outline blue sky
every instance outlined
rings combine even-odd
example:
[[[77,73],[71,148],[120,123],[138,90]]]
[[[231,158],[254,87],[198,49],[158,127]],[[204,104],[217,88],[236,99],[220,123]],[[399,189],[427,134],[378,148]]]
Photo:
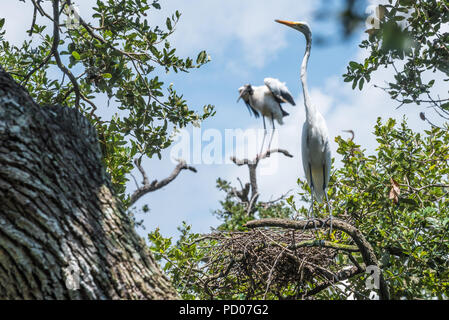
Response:
[[[211,62],[199,69],[186,73],[159,75],[168,84],[173,82],[178,92],[182,92],[191,107],[198,110],[208,103],[216,106],[217,115],[202,124],[201,130],[214,129],[223,134],[226,129],[262,129],[262,119],[251,118],[243,102],[236,103],[239,87],[246,83],[261,85],[265,77],[275,77],[286,83],[297,103],[297,107],[285,106],[290,115],[278,132],[278,146],[289,150],[295,157],[290,159],[273,156],[265,164],[276,170],[269,170],[269,174],[259,174],[259,187],[262,201],[276,198],[291,189],[297,190],[296,179],[303,176],[300,154],[300,133],[304,117],[303,101],[299,78],[299,66],[304,52],[305,42],[303,35],[294,30],[274,22],[274,19],[307,20],[314,31],[340,39],[337,28],[331,24],[322,24],[314,19],[312,13],[319,1],[309,0],[246,1],[230,0],[171,0],[161,2],[162,10],[153,12],[148,18],[150,22],[164,25],[165,17],[178,9],[183,15],[171,42],[178,50],[178,55],[195,57],[200,50],[205,50],[211,55]],[[336,153],[335,136],[344,135],[341,130],[350,129],[355,130],[356,142],[372,153],[377,145],[371,131],[378,116],[401,119],[404,114],[408,117],[410,126],[418,130],[425,128],[425,124],[419,120],[417,106],[410,106],[396,110],[395,105],[382,90],[374,88],[372,84],[382,84],[393,76],[389,69],[377,72],[363,92],[352,90],[350,84],[344,83],[341,76],[350,60],[361,60],[366,54],[357,46],[365,35],[362,30],[347,41],[327,46],[313,46],[308,69],[308,81],[312,100],[326,119],[332,143],[333,157]],[[230,164],[194,164],[199,173],[183,171],[176,180],[162,189],[145,196],[138,201],[137,207],[147,204],[151,210],[147,215],[138,215],[137,219],[144,219],[145,230],[138,230],[142,236],[158,226],[165,236],[177,236],[176,228],[185,220],[197,232],[207,232],[219,223],[210,211],[219,208],[219,201],[225,197],[215,187],[217,178],[221,177],[237,185],[237,176],[245,183],[248,179],[247,169]],[[31,20],[30,4],[23,4],[17,1],[1,1],[0,12],[6,19],[7,39],[18,44],[24,39]],[[150,180],[166,178],[177,164],[170,161],[170,148],[163,153],[163,159],[151,159],[143,162]],[[93,1],[80,0],[75,2],[79,7],[81,16],[88,18]],[[104,107],[104,116],[110,116],[115,110]],[[130,193],[136,188],[131,178],[128,188]],[[140,173],[133,171],[136,178],[141,181]],[[235,149],[243,149],[242,144]]]

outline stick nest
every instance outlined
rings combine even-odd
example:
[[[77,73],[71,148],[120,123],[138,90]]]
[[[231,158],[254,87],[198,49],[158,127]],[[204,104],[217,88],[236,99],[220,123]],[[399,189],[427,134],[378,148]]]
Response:
[[[214,247],[208,271],[213,271],[216,275],[207,280],[207,286],[211,293],[216,290],[231,289],[235,286],[235,282],[247,288],[246,298],[257,297],[266,297],[267,293],[278,295],[292,284],[298,291],[307,282],[312,281],[318,277],[324,280],[332,280],[333,272],[329,270],[333,267],[336,249],[312,246],[295,247],[295,245],[304,241],[316,241],[314,234],[308,232],[288,231],[277,229],[257,229],[246,232],[234,232],[230,233],[218,232],[211,234],[211,238],[216,239],[218,245]]]

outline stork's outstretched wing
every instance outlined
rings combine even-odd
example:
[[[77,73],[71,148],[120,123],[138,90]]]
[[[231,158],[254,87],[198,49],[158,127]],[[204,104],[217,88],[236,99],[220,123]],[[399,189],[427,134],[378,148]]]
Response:
[[[287,102],[294,106],[295,106],[295,103],[293,98],[285,84],[277,79],[273,78],[265,78],[264,81],[265,84],[269,89],[275,98],[279,103],[283,103]]]

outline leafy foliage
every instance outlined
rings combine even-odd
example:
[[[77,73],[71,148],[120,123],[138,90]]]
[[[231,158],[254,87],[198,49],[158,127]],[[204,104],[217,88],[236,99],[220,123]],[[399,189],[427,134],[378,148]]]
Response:
[[[49,32],[52,21],[68,20],[67,11],[60,13],[59,5],[66,2],[54,0],[53,14],[45,11],[36,1],[36,12],[43,16],[44,22],[34,21],[29,32],[40,38],[38,45],[27,39],[19,48],[0,38],[0,62],[5,69],[27,88],[33,98],[40,104],[58,104],[78,108],[96,126],[102,148],[105,164],[119,195],[125,200],[124,192],[128,174],[133,167],[132,160],[136,157],[161,155],[161,151],[170,146],[172,133],[190,123],[201,121],[214,114],[212,105],[204,106],[203,113],[199,114],[188,108],[187,103],[171,84],[167,88],[157,75],[161,72],[187,72],[208,62],[206,51],[201,51],[195,59],[178,57],[168,38],[174,32],[181,15],[178,11],[168,18],[164,27],[150,25],[147,18],[148,12],[161,8],[158,0],[97,0],[93,8],[94,12],[89,23],[81,17],[71,25],[61,22],[61,26]],[[105,113],[103,104],[105,99],[114,103],[121,112],[114,115],[110,121],[102,119],[100,115]]]
[[[392,118],[383,124],[379,118],[374,131],[379,145],[375,155],[366,155],[355,142],[337,137],[338,152],[342,157],[342,167],[336,170],[331,178],[329,193],[334,215],[353,224],[362,232],[373,247],[381,263],[381,269],[390,289],[391,299],[437,298],[446,300],[449,296],[449,179],[448,175],[449,147],[449,134],[447,129],[432,128],[423,134],[413,132],[404,121],[398,126]],[[223,290],[213,296],[200,283],[209,277],[217,276],[222,270],[226,270],[226,265],[209,269],[206,264],[212,260],[211,254],[220,243],[216,238],[192,233],[189,226],[181,226],[181,238],[175,245],[158,232],[150,233],[151,248],[159,260],[166,261],[164,269],[174,282],[184,298],[228,298],[239,299],[248,298],[248,287],[240,285],[245,281],[223,276]],[[227,193],[218,215],[224,223],[217,228],[223,231],[245,231],[243,224],[249,220],[260,217],[278,217],[289,218],[295,213],[303,215],[308,211],[302,202],[295,202],[291,196],[287,200],[288,204],[282,201],[264,211],[259,203],[258,214],[247,218],[244,205],[237,200],[229,183],[219,180],[218,187]],[[346,299],[350,296],[360,299],[367,299],[373,293],[365,287],[366,274],[362,273],[349,279],[345,287],[333,286],[316,294],[314,298],[327,299]],[[295,293],[295,282],[278,289],[278,294],[270,294],[267,298],[287,298]],[[340,232],[334,232],[330,238],[337,244],[351,244],[350,237]],[[335,259],[336,268],[353,264],[346,253],[338,253]],[[300,180],[300,200],[308,200],[309,192],[304,181]],[[312,280],[302,291],[312,290],[317,285]],[[325,205],[316,208],[323,215],[328,215]],[[352,254],[359,265],[363,264],[360,254]],[[395,190],[396,199],[390,197],[391,189]],[[225,256],[230,253],[222,249],[219,254]],[[261,283],[261,292],[265,290],[266,283]],[[325,235],[320,233],[317,238],[325,239]]]
[[[354,88],[362,89],[364,84],[371,81],[371,75],[381,67],[392,67],[395,71],[394,81],[382,88],[395,100],[401,104],[408,104],[413,102],[419,104],[423,103],[434,107],[443,118],[449,119],[449,96],[436,97],[432,89],[435,85],[435,73],[440,74],[445,81],[449,81],[449,34],[447,27],[449,20],[449,1],[425,0],[412,1],[400,0],[389,0],[389,4],[380,7],[379,28],[368,29],[369,39],[362,41],[360,47],[369,51],[369,55],[362,63],[351,61],[347,69],[347,73],[343,76],[346,82],[352,82]],[[430,80],[423,80],[430,75]]]
[[[374,131],[379,145],[376,155],[367,156],[351,141],[347,141],[337,138],[339,145],[338,153],[344,155],[343,162],[344,167],[335,173],[331,190],[331,196],[337,215],[349,214],[358,228],[362,231],[374,248],[382,263],[382,269],[390,286],[391,295],[393,299],[405,298],[409,299],[420,298],[447,298],[449,293],[448,271],[449,245],[449,212],[448,208],[449,198],[448,162],[449,136],[447,129],[432,128],[423,135],[412,131],[406,124],[405,119],[398,128],[392,118],[383,125],[379,119]],[[393,188],[400,188],[397,201],[388,197]]]

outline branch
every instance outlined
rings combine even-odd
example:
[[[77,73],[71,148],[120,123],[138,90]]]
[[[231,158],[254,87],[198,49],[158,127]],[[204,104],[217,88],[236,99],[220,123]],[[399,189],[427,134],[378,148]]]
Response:
[[[268,150],[260,155],[257,156],[256,159],[252,160],[246,159],[246,158],[241,160],[236,158],[237,157],[233,156],[229,159],[232,161],[237,165],[239,166],[246,165],[257,165],[259,161],[268,157],[273,153],[281,153],[288,157],[292,158],[293,156],[287,150],[283,149],[270,149],[272,150]]]
[[[293,192],[293,189],[291,189],[284,194],[283,194],[279,197],[273,200],[268,201],[264,202],[260,202],[260,204],[261,204],[266,208],[270,207],[271,205],[276,203],[280,201],[285,199],[292,190]]]
[[[330,248],[338,250],[342,250],[350,252],[357,252],[360,250],[357,246],[338,243],[330,242],[332,241],[318,240],[306,240],[294,244],[288,247],[290,249],[295,249],[303,247],[319,247]]]
[[[343,220],[337,219],[333,219],[332,222],[334,229],[342,231],[351,236],[359,249],[366,266],[373,265],[379,268],[379,265],[373,249],[370,243],[366,240],[361,231]],[[243,226],[250,228],[275,227],[300,230],[311,229],[315,227],[320,228],[325,228],[329,227],[329,220],[314,219],[314,224],[307,220],[295,221],[297,220],[279,219],[271,218],[269,219],[263,219],[250,221]],[[379,291],[379,296],[381,300],[389,300],[389,293],[388,288],[381,272],[379,273],[379,282],[380,286]]]
[[[58,50],[60,40],[59,27],[59,0],[53,0],[53,42],[51,50],[56,61],[57,65],[62,72],[67,75],[71,82],[73,86],[75,93],[75,106],[80,110],[80,100],[81,94],[79,86],[75,77],[69,69],[62,63]]]
[[[141,173],[143,177],[143,185],[139,188],[131,195],[130,204],[131,205],[133,204],[144,195],[150,192],[160,189],[168,184],[174,180],[179,174],[183,170],[189,170],[196,173],[198,171],[194,167],[190,166],[183,160],[179,160],[178,164],[170,175],[170,176],[160,181],[155,180],[150,183],[146,174],[144,170],[136,158],[135,163],[137,167]]]
[[[239,179],[238,179],[240,183],[242,189],[239,191],[234,187],[232,187],[232,191],[234,195],[235,196],[240,199],[241,203],[242,202],[250,203],[249,202],[248,196],[250,188],[250,183],[246,183],[244,187],[243,186]]]
[[[243,159],[238,159],[234,156],[230,157],[230,160],[234,162],[237,166],[247,165],[249,170],[249,174],[251,187],[251,198],[252,202],[256,202],[259,195],[258,190],[257,179],[256,174],[257,166],[260,160],[262,160],[268,157],[273,153],[281,153],[288,157],[294,157],[287,150],[281,149],[272,149],[268,150],[261,154],[256,156],[255,160]],[[248,212],[251,208],[250,206]]]
[[[361,273],[365,271],[356,267],[352,267],[349,269],[343,270],[335,274],[336,279],[338,282],[349,279],[356,275]],[[322,283],[306,293],[305,297],[309,297],[314,295],[318,293],[327,288],[335,283],[334,281],[327,281],[323,283]]]

